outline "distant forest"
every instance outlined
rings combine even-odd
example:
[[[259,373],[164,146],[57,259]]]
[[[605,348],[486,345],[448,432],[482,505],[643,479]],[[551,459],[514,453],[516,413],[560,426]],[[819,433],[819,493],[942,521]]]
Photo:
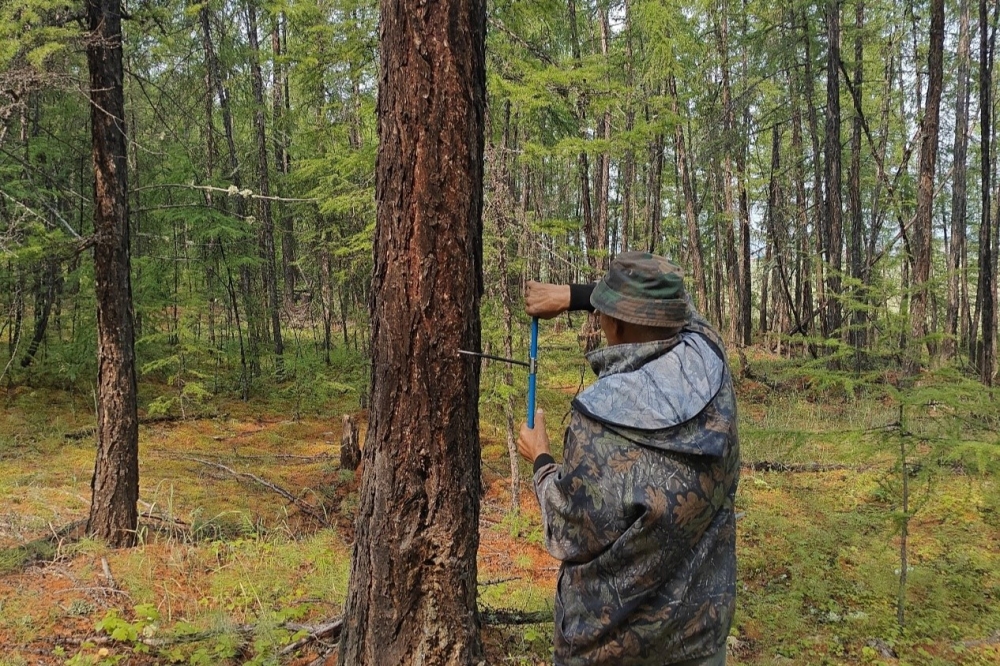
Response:
[[[561,282],[595,280],[617,252],[640,248],[671,256],[685,266],[694,303],[737,346],[761,344],[864,373],[954,364],[991,385],[996,372],[998,186],[993,65],[999,5],[939,0],[703,3],[665,0],[501,2],[488,8],[484,342],[507,348],[524,278]],[[304,357],[321,367],[339,347],[365,352],[375,210],[376,103],[378,74],[378,7],[358,0],[186,1],[127,2],[122,15],[127,227],[138,373],[185,387],[192,401],[200,391],[258,395]],[[72,384],[95,371],[94,185],[91,86],[86,55],[94,40],[78,5],[52,0],[17,0],[0,6],[0,287],[3,382]]]

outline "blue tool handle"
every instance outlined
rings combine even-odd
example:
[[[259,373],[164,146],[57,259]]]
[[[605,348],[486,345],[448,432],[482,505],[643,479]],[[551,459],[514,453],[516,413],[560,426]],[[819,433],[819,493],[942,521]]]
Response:
[[[529,428],[534,428],[536,398],[537,360],[538,330],[538,317],[533,317],[531,323],[531,335],[529,359],[528,393],[527,404],[527,424]]]

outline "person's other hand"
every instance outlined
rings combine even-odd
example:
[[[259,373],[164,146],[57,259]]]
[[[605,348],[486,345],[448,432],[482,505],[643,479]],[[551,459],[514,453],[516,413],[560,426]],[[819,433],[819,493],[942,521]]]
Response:
[[[552,318],[568,310],[571,296],[569,285],[559,285],[529,281],[526,286],[525,299],[525,311],[531,316],[546,319]]]
[[[522,423],[517,444],[519,454],[532,464],[538,456],[544,453],[550,454],[549,441],[545,426],[544,413],[540,408],[535,415],[534,428],[529,428],[527,423]]]

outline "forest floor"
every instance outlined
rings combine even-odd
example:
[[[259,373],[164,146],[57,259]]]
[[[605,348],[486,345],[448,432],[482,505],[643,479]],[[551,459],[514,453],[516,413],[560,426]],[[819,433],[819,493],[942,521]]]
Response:
[[[19,386],[0,395],[0,664],[318,664],[329,647],[322,639],[280,654],[291,644],[340,614],[346,591],[359,476],[339,469],[340,414],[357,408],[348,398],[325,405],[323,413],[294,417],[278,402],[209,401],[186,419],[147,423],[140,428],[141,530],[139,546],[117,552],[83,537],[72,526],[87,516],[94,453],[92,395]],[[750,354],[751,374],[738,382],[744,467],[738,500],[739,600],[729,647],[729,664],[1000,664],[1000,449],[996,442],[1000,412],[974,405],[959,418],[947,398],[918,402],[912,422],[961,422],[919,437],[910,421],[899,427],[898,395],[829,380],[827,372],[782,374],[790,364],[761,351]],[[527,484],[520,489],[520,513],[512,513],[506,439],[497,426],[503,394],[496,369],[486,369],[483,388],[483,499],[479,554],[480,602],[483,609],[521,614],[550,612],[558,565],[543,551],[538,507]],[[487,664],[550,664],[552,622],[485,627]],[[565,349],[542,360],[540,402],[549,411],[552,442],[560,441],[561,420],[585,375],[582,363]],[[908,523],[905,629],[898,626],[901,502],[900,441],[907,451]],[[251,474],[293,494],[296,504],[245,474]],[[304,513],[303,506],[325,517],[326,526]]]

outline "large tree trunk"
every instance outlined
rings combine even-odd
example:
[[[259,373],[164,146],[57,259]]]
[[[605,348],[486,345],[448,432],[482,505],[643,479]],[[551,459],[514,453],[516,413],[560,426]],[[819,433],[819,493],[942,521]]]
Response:
[[[124,110],[121,11],[119,0],[86,0],[88,26],[87,55],[90,83],[92,146],[94,173],[94,272],[97,312],[98,362],[97,405],[97,431],[98,449],[92,485],[92,502],[86,531],[116,548],[134,544],[137,526],[138,474],[138,428],[132,299],[130,274],[125,117]]]
[[[455,353],[459,349],[480,349],[479,303],[482,291],[482,197],[485,94],[485,3],[481,0],[445,0],[430,4],[417,0],[383,0],[381,7],[381,60],[378,113],[380,143],[376,173],[377,222],[371,299],[372,386],[370,426],[363,454],[364,467],[340,657],[340,666],[404,664],[477,665],[483,657],[476,603],[480,462],[478,422],[479,364]]]

